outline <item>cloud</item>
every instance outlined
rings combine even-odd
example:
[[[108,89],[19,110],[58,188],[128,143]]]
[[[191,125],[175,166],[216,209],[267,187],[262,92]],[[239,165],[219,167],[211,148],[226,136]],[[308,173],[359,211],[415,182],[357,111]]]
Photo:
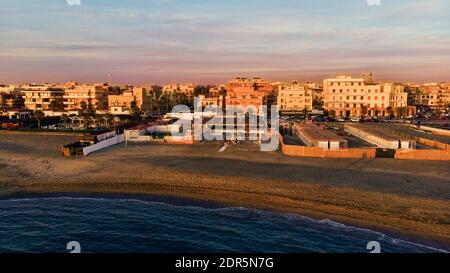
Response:
[[[219,80],[240,73],[259,73],[284,78],[292,78],[296,73],[313,77],[334,70],[374,69],[380,72],[387,71],[400,76],[407,72],[417,77],[431,77],[442,76],[443,67],[450,67],[449,36],[449,8],[446,0],[414,1],[408,0],[384,1],[382,6],[375,8],[367,6],[364,1],[300,1],[250,0],[208,1],[204,0],[186,1],[167,0],[140,1],[136,0],[121,1],[85,0],[82,6],[75,8],[48,0],[40,2],[28,0],[20,1],[6,0],[2,7],[5,11],[0,19],[0,60],[9,65],[0,67],[0,75],[9,78],[22,79],[61,75],[65,71],[66,77],[101,78],[109,70],[131,80],[141,81],[173,78],[173,81],[191,76],[198,79]],[[425,72],[415,69],[420,64],[428,68]]]

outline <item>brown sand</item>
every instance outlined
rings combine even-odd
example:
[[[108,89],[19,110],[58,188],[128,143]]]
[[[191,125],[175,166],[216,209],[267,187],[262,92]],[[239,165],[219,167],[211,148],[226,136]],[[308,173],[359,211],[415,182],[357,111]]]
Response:
[[[316,218],[325,218],[407,237],[412,236],[417,240],[431,240],[450,247],[450,162],[414,161],[405,161],[390,159],[362,159],[358,160],[297,158],[285,156],[277,152],[261,153],[251,143],[228,149],[224,154],[218,153],[221,144],[215,143],[187,146],[153,145],[130,145],[127,149],[122,144],[86,157],[74,158],[63,158],[60,154],[60,146],[75,139],[70,136],[19,135],[0,132],[0,195],[4,197],[30,193],[116,193],[143,194],[190,198],[203,201],[211,201],[230,206],[237,206],[296,213]]]

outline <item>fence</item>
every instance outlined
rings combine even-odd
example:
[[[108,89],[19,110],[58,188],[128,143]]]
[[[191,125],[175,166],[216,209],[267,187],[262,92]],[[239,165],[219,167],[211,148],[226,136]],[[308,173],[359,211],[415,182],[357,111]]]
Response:
[[[450,160],[450,150],[413,150],[409,151],[405,150],[399,151],[400,150],[396,151],[395,158],[398,159],[419,160]]]
[[[99,142],[95,144],[83,148],[83,155],[87,156],[88,155],[96,151],[107,148],[108,147],[122,143],[125,141],[125,136],[126,135],[122,134]]]
[[[283,140],[283,138],[280,134],[280,140],[281,150],[283,154],[291,156],[309,157],[322,158],[376,158],[376,148],[353,148],[336,150],[332,150],[324,149],[320,147],[308,147],[302,146],[286,145]]]

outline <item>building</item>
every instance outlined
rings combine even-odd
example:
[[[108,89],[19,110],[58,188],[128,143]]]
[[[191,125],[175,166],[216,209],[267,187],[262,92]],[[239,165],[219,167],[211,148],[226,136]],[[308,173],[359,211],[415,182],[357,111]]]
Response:
[[[172,84],[163,86],[161,96],[165,96],[171,99],[172,100],[176,99],[176,95],[184,95],[188,101],[192,102],[193,101],[195,86],[196,88],[196,84],[192,83],[187,83],[185,84]]]
[[[416,106],[408,106],[408,94],[405,90],[405,86],[400,84],[392,83],[385,83],[381,86],[385,92],[390,94],[390,103],[387,109],[387,115],[392,116],[405,118],[411,116],[415,115],[416,111]]]
[[[131,107],[134,100],[137,107],[141,109],[143,105],[146,98],[146,91],[144,88],[134,87],[135,88],[125,90],[121,95],[108,95],[108,107],[111,114],[131,114]]]
[[[412,102],[415,106],[429,108],[436,110],[445,110],[450,104],[450,83],[428,83],[430,84],[425,84],[417,87],[412,90],[411,94]]]
[[[268,82],[259,78],[249,79],[251,78],[236,78],[228,83],[226,88],[227,90],[225,99],[225,103],[226,107],[241,106],[247,107],[252,106],[258,107],[266,104],[267,96],[273,93],[273,89],[272,85]]]
[[[223,96],[209,96],[201,95],[197,97],[200,101],[200,105],[202,106],[202,109],[204,109],[207,107],[219,109],[222,109],[224,105],[224,103]]]
[[[85,105],[87,109],[94,110],[104,110],[108,109],[108,86],[104,84],[96,84],[92,85],[79,85],[75,86],[65,89],[64,96],[63,95],[65,108],[68,111],[75,111],[82,110],[84,105]]]
[[[224,96],[226,93],[226,87],[225,85],[222,85],[218,86],[210,86],[208,94],[214,97]]]
[[[34,111],[51,111],[63,105],[64,95],[65,90],[63,88],[52,85],[45,84],[43,85],[25,85],[20,88],[22,88],[21,92],[23,96],[25,108]]]
[[[8,110],[7,113],[9,119],[11,120],[15,120],[28,119],[32,117],[32,112],[31,110],[23,109],[15,109],[13,110]]]
[[[345,75],[341,75],[334,78],[325,79],[323,86],[324,109],[332,115],[340,117],[358,117],[362,116],[383,117],[399,112],[401,108],[407,107],[405,100],[407,96],[402,88],[394,84],[386,84],[374,83],[366,78],[355,78]],[[415,112],[413,108],[408,108],[409,113]]]
[[[281,113],[285,113],[298,114],[306,112],[311,112],[313,108],[313,101],[312,92],[309,88],[304,85],[300,85],[295,82],[289,85],[279,85],[278,87],[277,104]]]

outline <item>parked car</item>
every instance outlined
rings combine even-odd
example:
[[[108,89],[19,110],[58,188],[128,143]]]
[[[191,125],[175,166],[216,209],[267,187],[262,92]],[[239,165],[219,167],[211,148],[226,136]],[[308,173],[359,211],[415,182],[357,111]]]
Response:
[[[345,122],[346,121],[345,118],[341,117],[339,117],[335,120],[338,122]]]
[[[350,121],[353,122],[360,122],[361,119],[358,117],[350,117]]]
[[[325,122],[326,120],[322,117],[317,116],[313,118],[313,122]]]

